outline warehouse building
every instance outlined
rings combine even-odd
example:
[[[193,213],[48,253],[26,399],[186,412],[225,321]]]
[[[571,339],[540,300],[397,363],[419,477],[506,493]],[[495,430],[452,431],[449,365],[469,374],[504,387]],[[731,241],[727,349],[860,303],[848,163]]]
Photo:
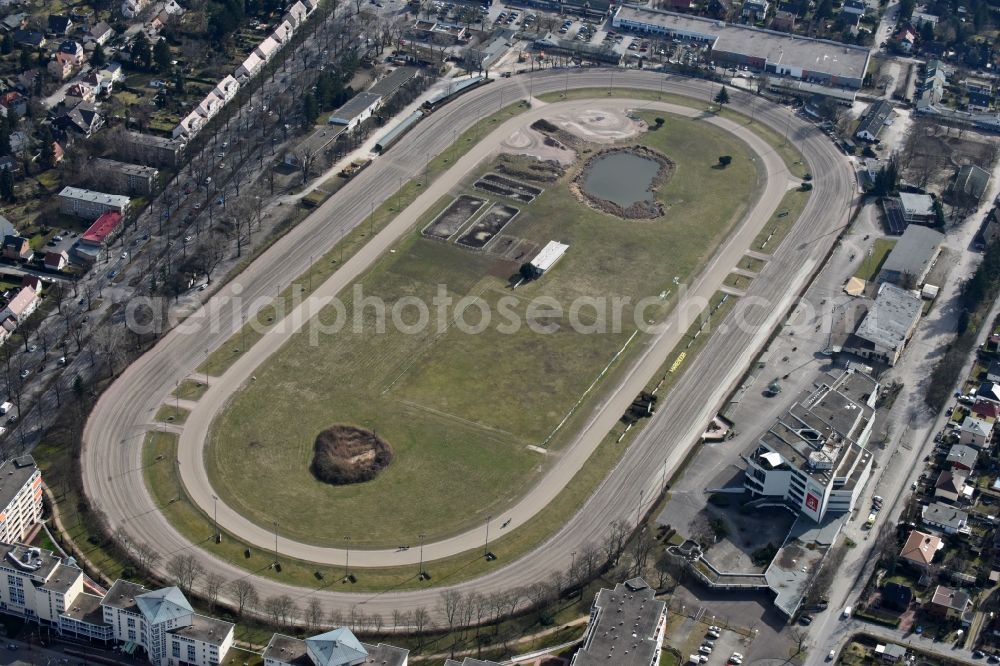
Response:
[[[884,262],[879,275],[879,281],[890,282],[904,288],[913,289],[921,287],[939,254],[944,235],[930,228],[918,225],[910,225],[906,229]]]
[[[920,297],[908,291],[887,282],[880,286],[873,304],[854,334],[850,336],[844,347],[846,351],[854,353],[864,358],[881,361],[893,367],[898,361],[919,320],[922,311],[923,303]]]
[[[624,4],[614,14],[613,27],[711,45],[713,58],[716,64],[745,66],[756,71],[842,88],[861,89],[870,54],[868,49],[832,41],[809,38],[683,14],[650,9]]]

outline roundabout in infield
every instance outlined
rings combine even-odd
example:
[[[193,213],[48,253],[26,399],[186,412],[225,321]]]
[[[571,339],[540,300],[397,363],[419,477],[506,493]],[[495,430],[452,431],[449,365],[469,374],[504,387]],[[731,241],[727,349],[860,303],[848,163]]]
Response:
[[[471,399],[469,385],[449,386],[453,379],[475,374],[476,368],[455,362],[457,345],[480,344],[478,336],[467,336],[454,343],[447,329],[439,339],[423,340],[427,348],[411,349],[401,365],[426,363],[413,376],[400,371],[409,401],[420,406],[418,411],[463,418],[476,426],[463,425],[464,431],[474,432],[480,455],[498,456],[497,451],[531,462],[521,463],[507,479],[525,477],[518,491],[503,498],[507,508],[497,502],[495,488],[483,493],[480,506],[466,500],[466,494],[483,484],[481,477],[462,478],[491,459],[468,458],[455,472],[459,483],[466,483],[465,492],[454,495],[454,511],[470,514],[467,530],[455,525],[439,527],[438,538],[427,542],[421,554],[427,561],[469,551],[483,544],[484,517],[495,511],[493,530],[499,532],[501,520],[511,532],[526,524],[549,504],[580,470],[631,401],[683,337],[685,331],[676,325],[643,336],[631,357],[622,358],[595,394],[594,404],[585,405],[544,447],[537,445],[552,425],[557,425],[605,364],[614,345],[602,346],[591,354],[586,346],[575,349],[570,358],[554,356],[565,364],[583,359],[586,372],[562,376],[558,367],[532,376],[525,375],[525,365],[498,366],[490,372],[513,372],[514,386],[484,386],[492,391],[514,391],[503,400],[485,400],[479,408]],[[678,105],[613,98],[562,102],[546,106],[537,102],[530,110],[500,126],[483,139],[479,150],[459,158],[450,171],[434,181],[412,206],[404,211],[313,293],[333,296],[358,281],[387,279],[387,296],[398,298],[400,283],[424,284],[422,278],[438,279],[426,266],[440,267],[441,253],[466,259],[453,263],[465,273],[464,294],[474,294],[484,300],[495,293],[506,295],[503,274],[491,271],[493,264],[472,251],[420,236],[420,231],[448,201],[445,197],[478,192],[462,179],[478,168],[485,154],[490,154],[508,137],[527,143],[513,131],[528,122],[566,112],[578,111],[647,109],[700,120],[684,121],[714,126],[732,142],[726,153],[736,156],[730,169],[740,162],[736,148],[748,151],[767,174],[762,192],[738,226],[731,220],[705,232],[709,238],[725,238],[712,255],[710,243],[700,245],[703,254],[693,253],[684,276],[691,276],[691,292],[710,298],[760,230],[792,183],[786,167],[775,149],[737,122]],[[523,583],[543,576],[555,563],[569,558],[569,547],[592,540],[606,528],[608,516],[634,516],[644,494],[648,501],[668,468],[679,464],[699,428],[704,424],[703,417],[714,410],[729,385],[737,378],[753,350],[763,343],[781,308],[781,301],[764,310],[757,309],[743,313],[759,325],[752,331],[713,336],[705,347],[712,353],[699,356],[692,368],[709,387],[679,393],[677,400],[679,412],[671,422],[657,416],[638,437],[594,494],[581,498],[582,512],[566,516],[561,529],[528,557],[504,563],[476,583],[478,589],[508,585],[515,579]],[[221,483],[216,489],[203,461],[203,450],[214,418],[221,413],[220,425],[247,395],[296,391],[303,378],[326,375],[318,369],[337,358],[336,352],[303,356],[305,365],[294,367],[286,383],[272,381],[280,376],[282,355],[295,352],[295,327],[273,328],[219,378],[212,378],[204,395],[190,406],[192,410],[179,434],[178,465],[186,492],[208,517],[218,508],[218,521],[225,531],[263,550],[275,547],[283,557],[294,557],[321,564],[344,565],[347,552],[340,540],[346,535],[356,544],[366,525],[360,524],[361,531],[347,535],[344,528],[327,537],[329,545],[313,542],[288,539],[279,524],[280,545],[275,538],[273,521],[268,525],[268,497],[283,489],[271,466],[275,459],[262,459],[242,482],[263,508],[257,523],[231,506]],[[190,547],[190,541],[167,523],[144,488],[141,470],[141,440],[150,428],[153,414],[177,381],[189,377],[204,355],[180,334],[170,333],[155,349],[127,370],[98,403],[87,427],[83,457],[85,487],[91,499],[108,514],[112,526],[122,525],[138,541],[153,544],[166,557]],[[246,297],[273,294],[275,281],[281,287],[281,276],[298,275],[305,262],[295,244],[320,231],[323,216],[332,221],[335,212],[340,224],[354,226],[364,222],[371,197],[387,198],[399,176],[416,174],[429,149],[443,150],[451,133],[445,122],[463,119],[465,128],[474,122],[457,109],[445,109],[426,120],[423,128],[380,159],[328,203],[335,205],[320,207],[312,224],[308,219],[254,263],[237,279]],[[778,301],[794,294],[793,286],[801,286],[824,249],[825,235],[845,218],[850,197],[849,180],[833,149],[818,132],[796,125],[802,133],[800,145],[816,176],[814,190],[803,219],[813,214],[807,225],[796,225],[797,242],[782,244],[790,262],[785,264],[784,253],[775,253],[775,270],[783,270],[777,290],[774,280],[759,280],[761,292],[769,288]],[[556,229],[544,225],[557,223],[549,214],[536,220],[538,237],[531,237],[532,222],[528,216],[510,222],[510,234],[523,233],[523,240],[537,243],[549,239],[568,239],[571,250],[551,274],[516,290],[514,294],[557,289],[571,294],[579,292],[581,283],[599,291],[601,271],[628,286],[631,273],[612,264],[620,263],[621,251],[574,253],[573,249],[588,247],[585,235],[569,238],[572,226]],[[331,423],[347,421],[385,434],[397,457],[375,480],[375,485],[400,473],[418,460],[396,433],[384,432],[377,422],[366,423],[360,412],[337,414],[333,405],[321,418],[301,429],[306,439],[296,444],[302,449],[294,466],[296,474],[307,474],[312,443],[317,433]],[[353,566],[408,566],[417,562],[417,549],[378,548],[384,536],[371,547],[351,555]],[[304,393],[277,408],[261,396],[259,425],[269,418],[275,421],[273,428],[308,420],[300,406]],[[670,255],[670,248],[645,246],[652,244],[626,234],[619,242],[626,243],[639,262],[658,252]],[[237,565],[218,560],[197,549],[193,551],[203,564],[229,578],[245,575]],[[376,373],[364,373],[365,367],[378,368],[378,363],[402,363],[383,349],[383,353],[366,358],[349,386],[364,386],[363,379]],[[388,506],[379,508],[386,515],[408,511],[410,517],[422,515],[412,497],[397,493]],[[426,593],[400,592],[369,602],[378,605],[427,603]],[[656,195],[661,196],[682,179],[687,164],[684,157],[667,145],[661,151],[676,163],[676,173]],[[212,330],[206,321],[205,336],[194,345],[223,344],[238,326]],[[486,88],[466,99],[466,113],[476,113],[476,101],[483,103],[480,112],[496,101],[495,90]],[[531,385],[517,379],[549,380],[544,397],[518,402],[523,393],[530,393]],[[659,78],[637,73],[627,76],[622,84],[649,87],[659,86]],[[762,109],[757,116],[774,127],[793,122],[774,109]],[[131,413],[116,403],[128,389],[145,402]],[[380,379],[365,387],[377,403],[387,388],[383,382],[393,372],[381,372]],[[608,78],[597,71],[579,74],[580,86],[599,86]],[[298,503],[287,521],[296,523],[303,513],[315,511],[318,504],[312,500]],[[663,223],[669,226],[673,211],[682,204],[697,205],[697,199],[676,200],[668,198]],[[258,578],[263,594],[282,591],[288,586],[271,578]],[[352,597],[344,593],[322,590],[322,602],[337,605]],[[698,82],[679,80],[677,90],[703,92]],[[249,448],[230,462],[243,465],[253,463]],[[322,234],[324,250],[332,246],[338,235],[335,230]],[[594,222],[588,232],[607,242],[606,231]],[[503,431],[510,439],[491,448],[494,431]],[[676,313],[665,304],[659,314],[665,322],[671,322]],[[614,220],[615,225],[647,225],[658,221]],[[540,184],[545,191],[533,203],[543,206],[546,193],[557,194],[556,189]],[[676,273],[670,272],[654,286],[657,295]],[[415,534],[405,538],[396,532],[390,543],[413,543]],[[702,153],[704,166],[709,169],[719,155]],[[244,447],[254,440],[265,446],[261,436],[245,433]],[[516,415],[517,428],[502,428],[510,414]],[[229,285],[213,298],[225,299],[234,295]],[[532,341],[525,350],[525,358],[539,355]],[[551,89],[562,89],[562,78],[550,77]],[[408,521],[404,527],[412,532],[428,529]],[[546,77],[539,77],[534,89],[545,92]],[[390,385],[386,400],[402,401]],[[395,416],[403,423],[395,428],[406,437],[405,417]],[[450,433],[452,428],[431,423],[440,432]],[[526,447],[546,448],[553,453],[543,454]],[[427,364],[419,352],[425,353],[437,362]],[[216,505],[211,495],[217,490],[222,500]],[[289,321],[308,321],[308,317],[294,317],[292,312]],[[630,292],[644,294],[654,289],[649,289]],[[404,407],[396,407],[399,414],[406,414]],[[673,431],[665,439],[663,428]],[[669,257],[661,260],[679,261],[683,259]],[[336,375],[322,381],[336,382]],[[542,404],[541,400],[552,400],[552,405]],[[506,87],[516,89],[516,80]],[[433,375],[440,368],[444,376]],[[497,383],[498,374],[488,380]],[[497,343],[486,347],[495,351]],[[631,501],[638,493],[640,502]],[[674,246],[685,238],[674,239]],[[293,479],[291,486],[302,485]],[[560,284],[560,272],[566,276]],[[370,407],[376,417],[380,412]]]

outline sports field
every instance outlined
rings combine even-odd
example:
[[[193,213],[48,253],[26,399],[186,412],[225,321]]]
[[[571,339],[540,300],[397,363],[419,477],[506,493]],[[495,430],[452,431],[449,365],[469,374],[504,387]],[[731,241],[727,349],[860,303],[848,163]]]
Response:
[[[668,212],[656,220],[624,220],[597,212],[577,201],[568,186],[573,169],[528,204],[471,188],[473,180],[493,166],[488,162],[452,193],[486,198],[491,203],[516,206],[520,211],[503,233],[539,247],[555,238],[571,247],[552,272],[511,292],[507,278],[518,266],[494,255],[422,236],[419,230],[452,201],[441,202],[399,247],[360,282],[366,296],[377,296],[389,308],[405,297],[416,297],[430,304],[441,288],[456,300],[468,295],[488,305],[495,319],[481,334],[464,333],[453,321],[440,332],[435,318],[419,332],[400,332],[390,321],[380,333],[373,306],[364,309],[363,328],[319,335],[313,345],[306,329],[256,371],[256,380],[235,398],[216,423],[205,460],[213,485],[226,502],[252,519],[301,541],[339,546],[346,535],[360,548],[416,542],[418,532],[436,538],[468,529],[517,499],[545,468],[546,456],[528,447],[545,446],[556,453],[573,433],[564,431],[546,440],[634,332],[631,308],[624,306],[621,330],[585,334],[572,331],[566,312],[545,322],[560,326],[555,334],[540,334],[522,326],[513,334],[499,331],[499,300],[512,297],[509,313],[523,321],[530,300],[545,296],[567,305],[576,297],[655,297],[658,303],[645,311],[645,318],[660,319],[673,302],[659,297],[693,274],[755,199],[761,177],[743,143],[705,123],[668,116],[666,125],[623,143],[649,145],[676,162],[675,175],[656,193]],[[373,481],[354,486],[334,487],[315,481],[309,470],[314,437],[334,423],[349,423],[376,430],[394,449],[395,461]],[[727,169],[713,168],[719,155],[734,156]],[[580,320],[593,322],[593,309],[583,309]],[[413,323],[415,309],[402,309],[407,323]],[[335,312],[326,310],[319,319],[331,324]],[[479,314],[468,314],[466,324],[476,325]],[[345,295],[346,312],[351,313],[354,303]],[[636,338],[627,353],[642,343]]]

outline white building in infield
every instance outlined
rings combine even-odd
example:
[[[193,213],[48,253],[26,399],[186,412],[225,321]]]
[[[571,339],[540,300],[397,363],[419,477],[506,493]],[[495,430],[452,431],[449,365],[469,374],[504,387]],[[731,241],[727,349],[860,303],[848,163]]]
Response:
[[[530,266],[534,269],[536,277],[540,277],[553,267],[569,248],[569,246],[555,241],[549,241],[535,257],[529,262]]]
[[[823,382],[814,391],[792,405],[759,439],[752,450],[743,457],[747,464],[744,486],[754,498],[772,498],[819,522],[828,514],[851,512],[871,473],[873,456],[866,446],[873,427],[875,402],[879,393],[879,382],[859,370],[850,367],[830,383]]]

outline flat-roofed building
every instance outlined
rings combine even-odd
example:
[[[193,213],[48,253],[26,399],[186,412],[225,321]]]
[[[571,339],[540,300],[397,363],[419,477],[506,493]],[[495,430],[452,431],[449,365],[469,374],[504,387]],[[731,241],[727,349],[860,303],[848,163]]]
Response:
[[[756,71],[839,87],[861,89],[870,54],[868,49],[836,42],[791,35],[780,32],[733,24],[686,14],[679,14],[630,5],[623,5],[616,10],[612,24],[616,28],[654,34],[711,45],[714,62],[745,66]]]
[[[772,498],[819,523],[829,514],[840,514],[852,511],[872,470],[872,454],[866,447],[872,431],[879,384],[875,379],[855,368],[850,367],[837,377],[820,383],[816,389],[795,403],[761,436],[744,458],[747,464],[743,485],[753,498]]]
[[[96,174],[102,177],[102,181],[108,185],[108,189],[118,194],[139,195],[152,194],[156,186],[159,173],[157,168],[102,158],[96,158],[91,160],[88,166]]]
[[[614,589],[601,589],[595,597],[582,646],[574,656],[570,666],[605,666],[612,663],[616,666],[656,666],[659,662],[664,637],[666,614],[666,603],[655,599],[655,592],[642,578],[635,578],[616,585]]]
[[[40,522],[42,514],[42,483],[41,472],[36,465],[32,456],[27,455],[11,459],[0,465],[0,542],[13,543],[26,540],[33,527]]]
[[[370,117],[378,107],[381,101],[381,95],[361,91],[329,116],[328,122],[333,125],[344,126],[344,131],[351,131]]]
[[[129,158],[149,166],[177,166],[186,146],[185,142],[181,140],[134,132],[125,132],[125,141],[129,149]]]
[[[938,258],[945,235],[930,228],[918,225],[909,225],[889,254],[882,267],[879,276],[880,280],[887,281],[907,289],[916,289],[923,285],[928,273]]]
[[[128,196],[119,195],[73,187],[64,187],[59,194],[60,208],[62,213],[95,220],[106,211],[115,211],[120,213],[124,216],[128,211],[130,201]]]
[[[916,327],[922,311],[923,303],[921,297],[886,281],[880,285],[877,295],[870,309],[853,335],[849,337],[844,347],[846,351],[852,352],[864,358],[878,360],[892,366],[897,363]]]
[[[568,245],[555,241],[549,241],[529,263],[534,272],[536,277],[540,277],[548,271],[559,261],[569,248]]]

